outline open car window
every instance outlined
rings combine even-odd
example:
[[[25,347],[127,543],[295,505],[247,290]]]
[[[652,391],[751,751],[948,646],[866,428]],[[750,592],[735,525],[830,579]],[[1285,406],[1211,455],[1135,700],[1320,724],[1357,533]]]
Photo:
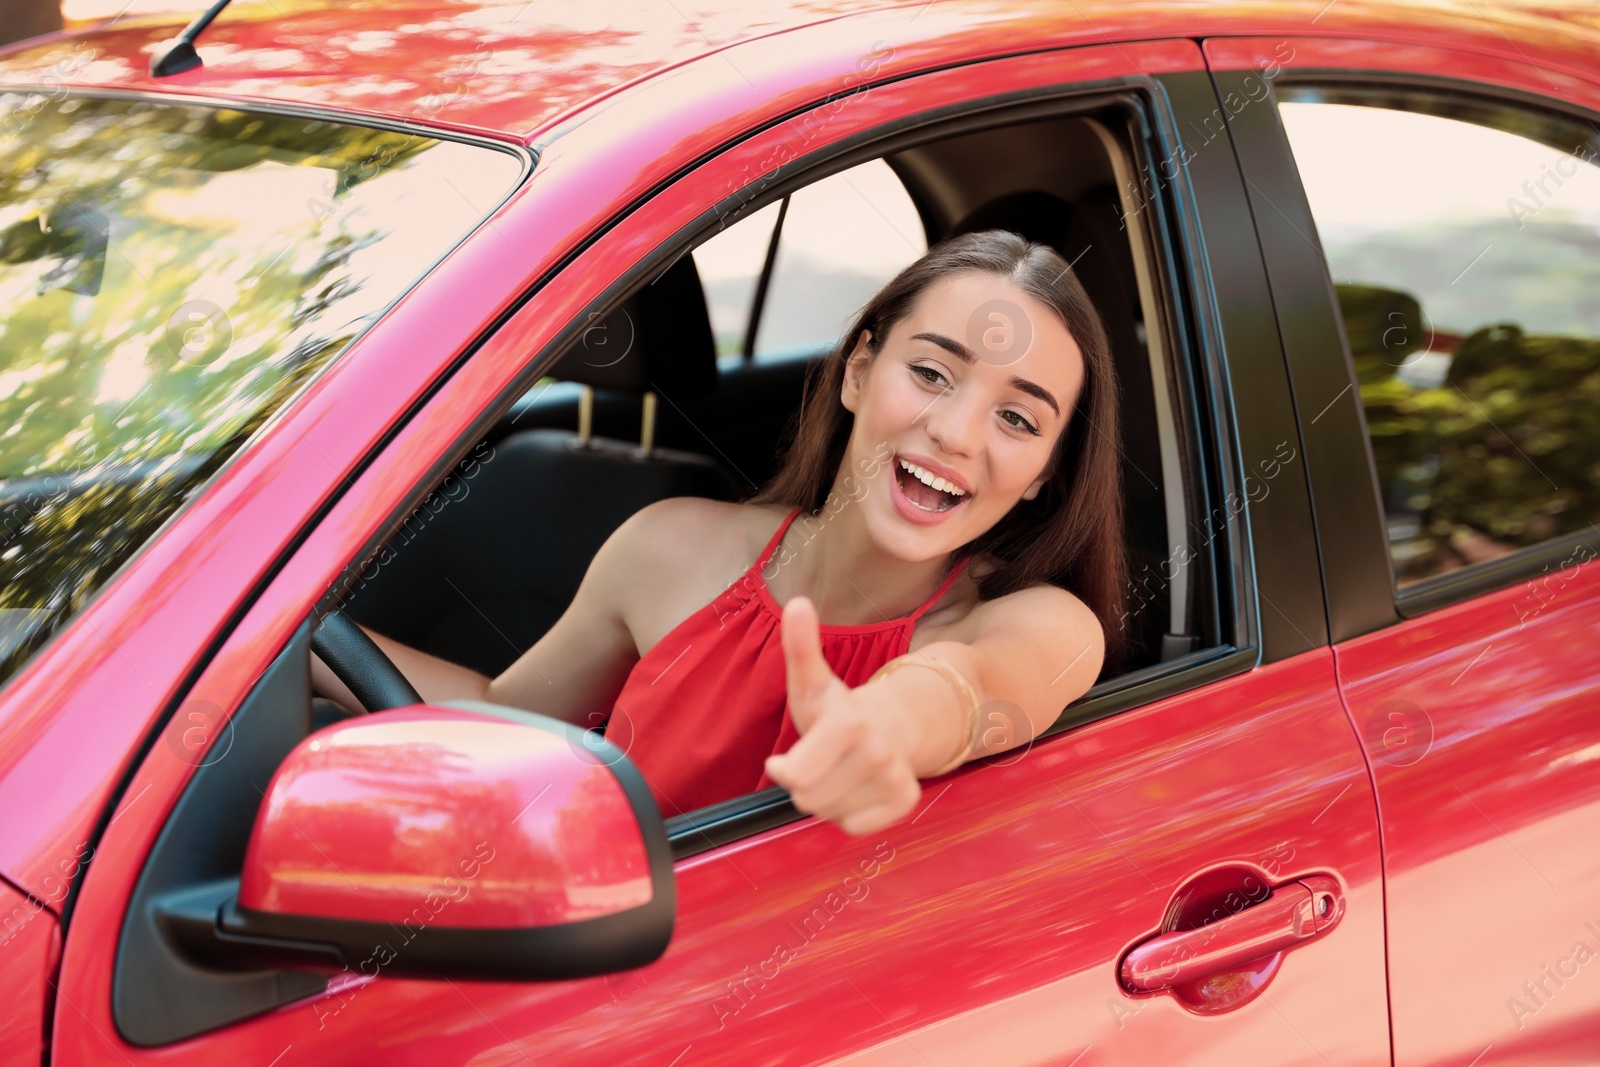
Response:
[[[692,235],[691,255],[663,248],[655,272],[574,320],[587,324],[545,372],[549,377],[519,398],[417,510],[392,522],[395,533],[350,585],[346,610],[354,620],[389,638],[494,677],[541,638],[568,607],[598,547],[629,516],[659,499],[684,495],[736,501],[750,496],[776,469],[816,358],[832,348],[851,316],[883,282],[924,251],[923,238],[1000,227],[1051,245],[1073,264],[1106,324],[1122,402],[1121,442],[1130,585],[1121,626],[1132,649],[1102,680],[1148,679],[1228,650],[1214,567],[1230,550],[1245,492],[1203,514],[1193,503],[1206,495],[1195,477],[1206,461],[1188,395],[1187,342],[1170,331],[1174,293],[1157,266],[1165,257],[1156,211],[1124,182],[1127,115],[1109,108],[1095,116],[1057,116],[931,139],[787,190],[774,188],[767,203],[746,203],[742,220]],[[764,300],[770,313],[781,298],[782,250],[806,193],[859,196],[848,182],[864,172],[879,174],[898,197],[923,208],[886,232],[878,276],[853,268],[851,296],[833,305],[789,291],[796,308],[817,307],[811,334],[789,358],[742,355],[761,271],[770,257],[774,268]],[[1297,443],[1283,440],[1277,453],[1251,466],[1248,499],[1257,502],[1276,489],[1271,480],[1297,462]],[[999,172],[985,160],[1012,159],[1017,165]],[[730,580],[750,563],[727,561]]]
[[[519,157],[484,147],[310,117],[123,99],[0,93],[0,121],[16,135],[0,158],[0,682],[8,677],[78,610],[232,452],[505,197],[524,169]]]

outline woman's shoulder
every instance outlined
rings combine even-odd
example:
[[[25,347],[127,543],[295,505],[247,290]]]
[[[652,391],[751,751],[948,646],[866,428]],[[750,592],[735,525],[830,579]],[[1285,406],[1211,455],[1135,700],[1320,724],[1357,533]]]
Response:
[[[1020,678],[1035,675],[1045,664],[1053,677],[1045,687],[1052,694],[1071,692],[1074,696],[1088,691],[1102,672],[1106,654],[1106,632],[1100,619],[1082,598],[1059,585],[1040,583],[987,599],[977,598],[975,589],[963,612],[940,628],[923,633],[920,627],[911,644],[914,649],[939,640],[959,641],[984,651],[986,670],[993,668],[1000,676]],[[1056,684],[1064,682],[1066,689],[1056,690]],[[1036,676],[1030,685],[1044,681]]]
[[[783,506],[728,502],[696,497],[673,497],[654,502],[632,515],[615,534],[628,556],[638,563],[694,572],[714,567],[725,570],[730,561],[743,561],[742,568],[753,563],[791,509]]]
[[[654,502],[630,517],[612,537],[596,561],[597,579],[617,606],[642,655],[683,620],[724,591],[753,564],[789,509],[760,505],[730,503],[701,498],[681,497]]]
[[[1066,588],[1051,583],[1040,583],[984,600],[978,593],[978,582],[994,569],[994,561],[980,558],[971,561],[960,585],[966,587],[950,606],[955,609],[942,622],[952,631],[959,631],[959,639],[973,640],[1010,632],[1064,628],[1089,628],[1097,639],[1104,640],[1100,620],[1084,600]]]

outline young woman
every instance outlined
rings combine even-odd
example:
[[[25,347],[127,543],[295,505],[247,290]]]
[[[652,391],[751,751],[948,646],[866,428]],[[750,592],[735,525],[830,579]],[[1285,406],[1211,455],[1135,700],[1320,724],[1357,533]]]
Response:
[[[606,729],[606,736],[639,767],[667,817],[775,784],[787,788],[797,809],[835,821],[848,834],[873,833],[913,811],[922,779],[1030,741],[1094,683],[1105,661],[1121,655],[1120,598],[1125,580],[1116,387],[1103,325],[1067,264],[1053,250],[1000,230],[947,239],[904,270],[867,304],[836,350],[814,370],[784,465],[773,482],[745,504],[677,497],[648,506],[626,521],[600,548],[568,610],[534,646],[494,679],[373,635],[426,700],[483,699]],[[318,692],[359,706],[319,661],[313,665]]]

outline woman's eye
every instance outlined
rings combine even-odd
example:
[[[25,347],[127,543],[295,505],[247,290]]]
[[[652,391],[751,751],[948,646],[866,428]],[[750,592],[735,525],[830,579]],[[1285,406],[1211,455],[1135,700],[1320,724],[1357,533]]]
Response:
[[[1002,412],[1002,418],[1016,428],[1033,435],[1038,435],[1039,431],[1034,425],[1018,412],[1009,410]]]
[[[948,384],[941,373],[935,368],[924,365],[909,365],[912,372],[929,384],[940,386],[944,386]]]

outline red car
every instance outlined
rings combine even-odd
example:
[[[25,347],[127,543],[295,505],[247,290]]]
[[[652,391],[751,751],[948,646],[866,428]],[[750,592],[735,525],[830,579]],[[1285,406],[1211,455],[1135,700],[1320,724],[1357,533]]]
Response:
[[[17,1064],[871,1063],[1572,1064],[1599,1062],[1600,835],[1600,255],[1600,26],[1584,6],[1305,4],[752,3],[736,9],[458,3],[241,5],[173,43],[181,22],[129,17],[0,53],[0,1059]],[[771,474],[807,370],[869,293],[943,236],[997,226],[1052,244],[1074,265],[1106,322],[1122,391],[1131,647],[1043,736],[929,782],[912,817],[857,838],[767,790],[694,811],[660,811],[630,759],[625,717],[592,730],[509,708],[422,705],[350,620],[488,673],[501,669],[560,615],[600,540],[640,506],[672,494],[738,498]],[[310,696],[312,645],[372,709],[358,716]]]

